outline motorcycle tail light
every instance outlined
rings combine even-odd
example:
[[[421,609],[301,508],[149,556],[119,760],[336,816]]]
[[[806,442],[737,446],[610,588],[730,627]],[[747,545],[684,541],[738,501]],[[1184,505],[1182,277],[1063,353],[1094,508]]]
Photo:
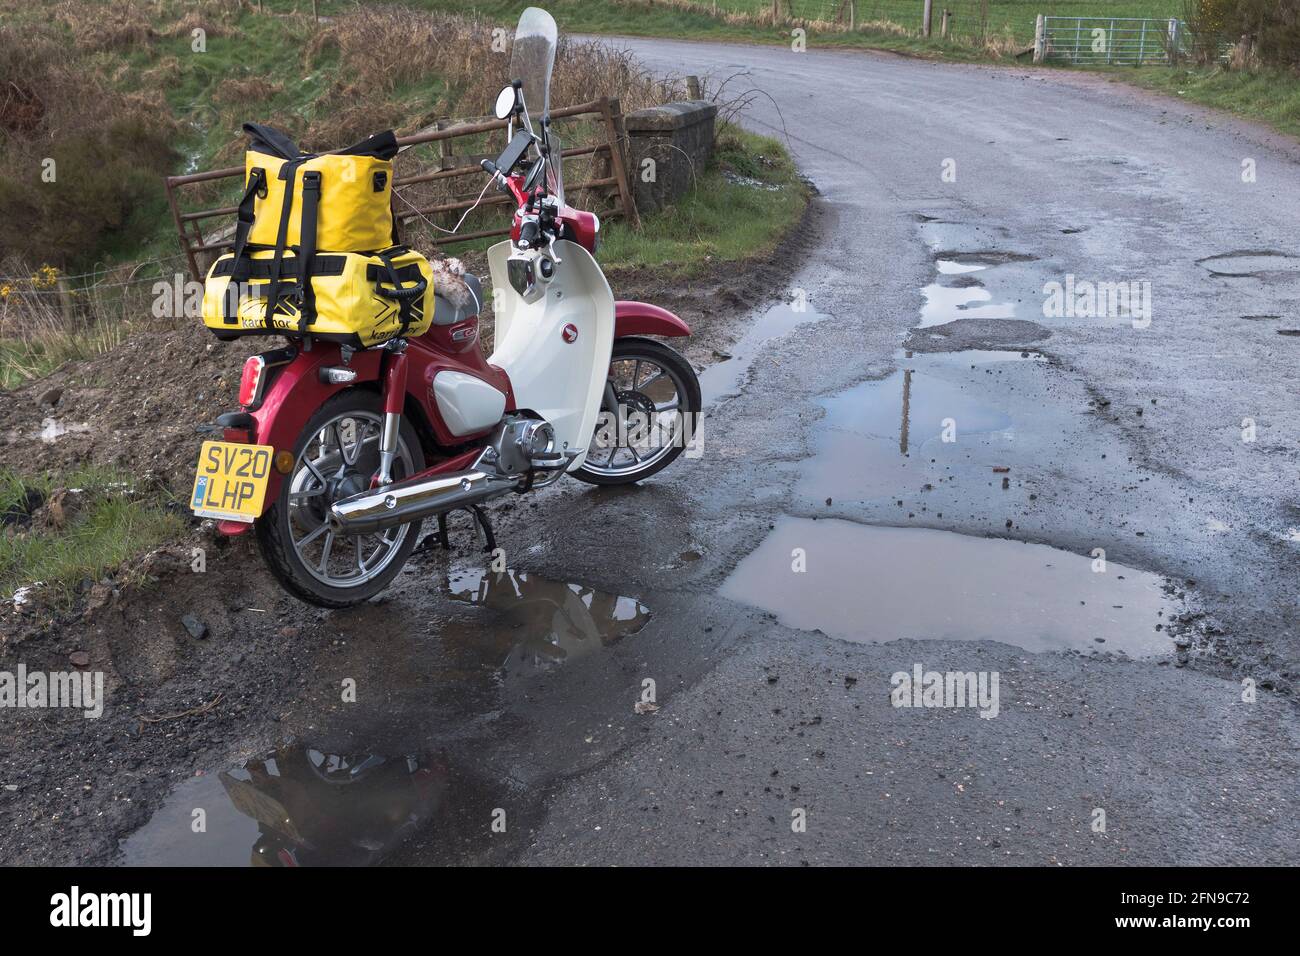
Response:
[[[248,358],[244,364],[241,377],[238,399],[240,404],[246,408],[252,408],[260,402],[263,377],[266,366],[266,362],[263,356],[257,355]]]

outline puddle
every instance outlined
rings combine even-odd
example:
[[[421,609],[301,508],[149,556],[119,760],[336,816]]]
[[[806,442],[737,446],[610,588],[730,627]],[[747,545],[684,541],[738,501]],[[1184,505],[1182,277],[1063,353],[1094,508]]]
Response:
[[[1015,306],[1007,303],[993,303],[991,292],[979,285],[946,286],[935,283],[925,287],[922,291],[925,300],[921,310],[921,321],[916,328],[925,328],[948,323],[958,319],[1010,319],[1015,317]]]
[[[882,643],[901,639],[990,640],[1014,645],[1031,652],[1068,650],[1122,653],[1135,658],[1172,653],[1173,641],[1154,628],[1168,618],[1170,606],[1160,576],[1108,563],[1106,573],[1094,573],[1090,558],[1045,546],[1000,539],[977,538],[939,530],[866,526],[840,520],[784,517],[755,551],[743,560],[719,590],[724,597],[774,613],[785,625],[862,643]],[[805,555],[806,571],[793,571],[797,548]]]
[[[940,259],[936,261],[937,272],[942,275],[960,275],[983,270],[986,266],[976,263],[965,263],[944,259]]]
[[[805,466],[795,492],[811,501],[864,502],[918,492],[929,476],[937,474],[939,481],[959,467],[1000,465],[1011,459],[1017,424],[1007,412],[986,400],[985,376],[1002,363],[1037,364],[1043,361],[1041,354],[1029,352],[974,351],[902,358],[902,367],[882,380],[866,382],[819,401],[826,412],[817,432],[814,456]]]
[[[480,647],[497,646],[501,679],[508,683],[588,655],[640,630],[650,621],[650,609],[632,597],[612,594],[579,584],[559,582],[528,572],[507,570],[499,573],[477,569],[452,569],[448,575],[447,595],[454,601],[483,608],[499,617],[500,627],[486,626],[482,620],[453,622],[443,629],[443,638],[468,642]]]
[[[708,406],[739,393],[743,379],[757,357],[765,351],[764,346],[773,339],[782,337],[801,325],[819,322],[830,317],[808,308],[798,312],[792,305],[783,303],[766,311],[733,346],[728,357],[705,369],[699,376],[703,405]]]
[[[120,863],[130,866],[313,866],[368,865],[378,863],[443,808],[450,785],[447,763],[435,756],[331,755],[304,745],[290,745],[229,771],[192,777],[176,786],[150,821],[122,842]],[[202,810],[203,832],[194,832],[198,810]]]
[[[1207,269],[1212,275],[1228,277],[1261,277],[1265,275],[1300,272],[1300,257],[1283,252],[1268,250],[1241,250],[1197,260],[1198,264]]]

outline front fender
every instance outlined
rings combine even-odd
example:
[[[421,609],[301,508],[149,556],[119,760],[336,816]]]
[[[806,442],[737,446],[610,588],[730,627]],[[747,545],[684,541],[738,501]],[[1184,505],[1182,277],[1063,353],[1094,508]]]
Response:
[[[667,337],[690,336],[690,329],[681,318],[665,309],[648,303],[624,300],[615,302],[615,338],[637,335],[653,335]]]

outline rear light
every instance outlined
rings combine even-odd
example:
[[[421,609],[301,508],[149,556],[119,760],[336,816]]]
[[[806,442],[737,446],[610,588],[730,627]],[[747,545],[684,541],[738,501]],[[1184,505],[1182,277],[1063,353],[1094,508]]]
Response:
[[[260,404],[264,373],[266,366],[265,358],[259,354],[248,358],[244,364],[241,377],[238,399],[241,406],[251,409]]]

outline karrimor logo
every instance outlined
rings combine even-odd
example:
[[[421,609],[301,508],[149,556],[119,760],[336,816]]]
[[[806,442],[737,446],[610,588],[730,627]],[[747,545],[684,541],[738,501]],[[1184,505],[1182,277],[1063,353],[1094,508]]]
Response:
[[[50,925],[57,928],[92,927],[130,927],[134,936],[149,936],[151,929],[151,893],[82,893],[75,884],[68,893],[58,893],[51,897]]]

